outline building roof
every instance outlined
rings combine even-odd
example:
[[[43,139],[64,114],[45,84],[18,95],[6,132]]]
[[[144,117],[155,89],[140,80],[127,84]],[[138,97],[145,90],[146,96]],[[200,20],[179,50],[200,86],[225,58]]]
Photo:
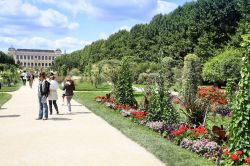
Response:
[[[15,51],[20,52],[44,52],[51,53],[55,53],[55,51],[53,50],[47,50],[33,49],[18,49]]]

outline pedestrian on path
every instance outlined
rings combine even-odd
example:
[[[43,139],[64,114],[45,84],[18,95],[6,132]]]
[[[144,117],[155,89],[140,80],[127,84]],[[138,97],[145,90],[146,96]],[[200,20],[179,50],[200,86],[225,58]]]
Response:
[[[48,110],[47,99],[49,92],[49,88],[50,84],[46,79],[46,74],[43,72],[39,74],[39,82],[38,91],[39,107],[39,115],[37,119],[37,120],[41,120],[43,118],[45,120],[49,119],[48,118]]]
[[[32,88],[34,79],[34,75],[35,74],[31,73],[29,75],[29,81],[28,79],[29,83],[30,88]]]
[[[65,90],[65,95],[67,103],[68,109],[68,113],[71,113],[71,100],[74,94],[73,92],[75,89],[74,81],[69,77],[66,77],[65,81],[64,82],[63,90]]]
[[[21,78],[24,86],[26,86],[27,76],[27,74],[25,70],[24,70],[21,75]]]
[[[56,102],[58,99],[57,91],[58,87],[58,83],[55,79],[55,76],[54,75],[50,76],[50,91],[48,96],[49,106],[50,111],[50,115],[52,115],[52,102],[57,113],[58,114],[59,114],[58,107]]]

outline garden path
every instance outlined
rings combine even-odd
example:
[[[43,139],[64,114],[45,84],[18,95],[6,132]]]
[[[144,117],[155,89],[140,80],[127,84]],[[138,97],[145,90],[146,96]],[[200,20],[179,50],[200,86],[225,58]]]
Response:
[[[48,120],[35,120],[38,115],[37,88],[38,83],[37,79],[32,90],[27,86],[23,86],[17,91],[12,93],[13,97],[0,110],[0,161],[1,165],[12,166],[18,166],[22,165],[29,166],[59,165],[72,166],[122,166],[152,166],[163,165],[163,163],[139,145],[129,139],[102,119],[94,114],[85,107],[75,101],[72,102],[72,114],[66,114],[67,107],[62,105],[61,97],[58,102],[60,115],[51,115]]]

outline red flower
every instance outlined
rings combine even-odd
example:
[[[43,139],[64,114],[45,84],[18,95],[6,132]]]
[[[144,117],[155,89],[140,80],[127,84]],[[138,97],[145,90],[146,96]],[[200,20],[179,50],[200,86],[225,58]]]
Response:
[[[182,132],[186,131],[186,127],[184,125],[180,125],[179,128],[179,130],[182,134]]]
[[[202,126],[200,126],[196,129],[199,133],[204,134],[206,133],[206,129]]]
[[[223,152],[225,155],[229,155],[229,151],[227,150]]]
[[[180,132],[175,130],[171,132],[173,133],[172,134],[175,136],[181,135],[180,134]]]
[[[230,158],[232,159],[230,160],[237,161],[238,160],[238,156],[234,154],[232,154]]]
[[[198,137],[199,135],[198,131],[197,133],[196,131],[194,134],[195,137]]]
[[[238,155],[242,155],[244,153],[240,150],[238,150],[237,153]]]
[[[245,160],[246,163],[250,165],[250,157],[246,157]]]

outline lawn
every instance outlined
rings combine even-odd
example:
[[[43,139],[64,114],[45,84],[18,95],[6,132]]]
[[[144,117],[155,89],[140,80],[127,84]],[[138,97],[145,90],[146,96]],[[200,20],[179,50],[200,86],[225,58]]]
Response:
[[[111,89],[111,85],[106,84],[98,85],[97,88],[93,85],[91,83],[85,82],[76,81],[76,91],[110,91]]]
[[[2,105],[8,101],[11,97],[11,95],[6,93],[0,93],[0,109]]]
[[[94,100],[95,96],[105,95],[105,92],[76,92],[74,97],[76,100],[84,105],[94,113],[101,117],[105,120],[111,125],[119,130],[125,135],[145,148],[157,157],[167,165],[172,166],[199,166],[203,165],[206,166],[215,165],[214,163],[204,159],[193,153],[179,147],[170,142],[161,136],[157,133],[144,126],[139,125],[135,123],[132,123],[130,119],[122,117],[119,113],[111,110],[98,103]]]
[[[12,92],[17,90],[23,85],[21,84],[23,83],[19,82],[13,86],[7,87],[3,86],[5,87],[1,87],[0,92]]]

